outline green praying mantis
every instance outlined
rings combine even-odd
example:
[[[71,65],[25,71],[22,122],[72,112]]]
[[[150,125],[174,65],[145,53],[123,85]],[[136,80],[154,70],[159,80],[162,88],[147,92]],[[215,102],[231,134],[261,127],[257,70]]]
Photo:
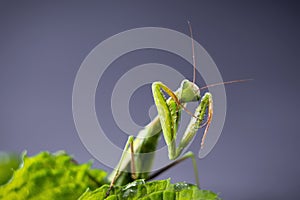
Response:
[[[208,92],[205,93],[201,99],[199,87],[195,84],[195,63],[194,42],[192,34],[192,29],[190,23],[189,24],[192,42],[193,61],[194,69],[194,75],[193,82],[187,80],[183,80],[179,88],[174,92],[161,82],[154,82],[152,85],[152,92],[158,115],[143,129],[139,132],[136,139],[132,136],[129,137],[117,168],[107,177],[111,188],[115,185],[123,185],[136,179],[149,179],[154,177],[163,171],[180,162],[188,158],[192,158],[196,179],[196,183],[200,188],[196,163],[193,152],[189,152],[180,157],[184,148],[189,144],[196,134],[199,128],[206,127],[202,137],[201,148],[203,147],[208,129],[211,123],[213,114],[213,102],[212,95]],[[154,153],[146,158],[144,158],[141,154],[154,152],[161,134],[162,133],[168,148],[168,156],[171,161],[180,158],[155,174],[149,175],[152,165]],[[182,110],[186,111],[190,115],[192,116],[184,134],[181,138],[178,147],[176,144],[177,132]],[[188,102],[200,101],[200,103],[193,114],[185,107]],[[165,97],[164,93],[168,95],[169,99]]]
[[[197,133],[198,129],[205,127],[201,143],[201,149],[204,145],[206,136],[213,117],[213,102],[212,93],[206,92],[201,98],[200,90],[203,88],[199,88],[195,83],[195,74],[196,68],[194,46],[191,24],[188,21],[192,43],[192,53],[194,72],[193,81],[185,80],[182,81],[180,87],[175,91],[173,91],[161,82],[154,82],[152,85],[152,92],[155,104],[158,114],[154,119],[139,132],[137,137],[129,136],[129,137],[120,160],[116,168],[107,178],[110,183],[110,186],[107,192],[107,197],[114,185],[125,185],[137,179],[143,179],[148,180],[155,177],[164,171],[184,160],[191,158],[193,165],[197,187],[200,188],[200,186],[196,161],[194,154],[190,151],[181,156],[184,148],[188,146]],[[157,172],[150,175],[151,170],[154,157],[153,153],[156,149],[161,134],[161,132],[168,148],[168,156],[170,160],[175,160],[174,162],[161,169]],[[176,145],[177,133],[182,110],[191,115],[191,119],[182,137],[179,142],[178,146]],[[201,101],[193,114],[185,107],[188,102]],[[221,83],[218,83],[204,87],[205,88],[218,85],[246,81],[244,80],[235,80]],[[170,97],[168,98],[164,97],[166,93]],[[143,156],[143,154],[147,154],[150,153],[149,156]]]

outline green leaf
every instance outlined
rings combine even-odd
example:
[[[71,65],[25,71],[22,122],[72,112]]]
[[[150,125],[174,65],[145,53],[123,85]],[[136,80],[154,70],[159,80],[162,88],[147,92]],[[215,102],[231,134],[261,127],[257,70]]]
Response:
[[[99,170],[94,170],[90,169],[92,163],[82,164],[80,165],[74,162],[71,156],[68,155],[64,152],[59,152],[55,154],[51,154],[47,152],[43,152],[33,157],[27,157],[25,153],[23,156],[23,162],[19,169],[15,171],[12,178],[7,184],[0,186],[0,199],[8,200],[31,199],[33,200],[38,199],[57,199],[72,200],[76,199],[88,188],[95,189],[104,183],[104,179],[106,176],[106,172]]]
[[[106,193],[110,187],[108,185],[104,185],[98,189],[92,191],[88,190],[78,199],[81,200],[117,200],[153,200],[217,200],[219,199],[218,195],[210,191],[206,190],[199,190],[197,186],[190,184],[184,183],[186,182],[181,183],[171,184],[169,179],[163,180],[148,182],[143,181],[145,180],[137,180],[124,186],[114,186],[109,195],[106,199]]]

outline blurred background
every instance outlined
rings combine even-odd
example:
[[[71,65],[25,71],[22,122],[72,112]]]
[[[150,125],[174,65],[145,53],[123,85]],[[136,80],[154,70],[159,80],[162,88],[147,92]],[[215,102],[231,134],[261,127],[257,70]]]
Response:
[[[201,185],[205,189],[209,189],[219,193],[222,198],[250,200],[259,199],[295,199],[300,198],[299,186],[300,182],[299,133],[297,126],[299,106],[299,90],[300,44],[299,39],[300,5],[298,1],[229,1],[223,2],[209,1],[153,1],[149,2],[133,1],[115,1],[111,2],[89,1],[32,1],[20,2],[3,0],[0,4],[0,151],[20,153],[25,149],[30,156],[45,150],[50,151],[65,150],[80,162],[85,162],[93,158],[81,143],[74,125],[72,113],[72,90],[76,74],[83,60],[94,47],[107,38],[128,29],[151,26],[169,28],[189,35],[187,20],[192,22],[194,37],[207,51],[216,63],[225,81],[248,78],[253,78],[249,82],[226,85],[227,101],[227,114],[223,132],[216,146],[208,156],[198,161]],[[97,114],[100,122],[105,126],[105,132],[111,133],[108,138],[122,148],[127,137],[117,126],[109,112],[111,92],[116,80],[127,70],[136,65],[151,62],[163,63],[180,70],[188,79],[192,80],[192,66],[177,56],[163,51],[137,51],[121,57],[110,66],[101,82],[105,87],[97,90],[96,99]],[[134,94],[129,108],[133,119],[140,125],[145,125],[149,120],[148,111],[153,102],[149,85],[141,88]],[[191,161],[187,161],[160,175],[160,179],[171,177],[173,182],[184,181],[194,183]],[[190,149],[197,154],[200,144],[200,138],[196,138]],[[109,171],[113,170],[95,160],[94,166]],[[199,85],[204,83],[198,78]]]

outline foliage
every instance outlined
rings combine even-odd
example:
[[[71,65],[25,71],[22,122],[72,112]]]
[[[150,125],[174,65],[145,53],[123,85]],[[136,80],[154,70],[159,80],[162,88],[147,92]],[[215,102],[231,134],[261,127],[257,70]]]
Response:
[[[103,184],[104,179],[106,176],[106,172],[99,170],[94,170],[90,168],[92,163],[80,164],[75,163],[71,156],[68,155],[64,152],[59,152],[55,154],[51,154],[47,152],[42,152],[33,157],[28,157],[23,153],[23,162],[19,169],[15,171],[12,178],[7,184],[0,186],[0,199],[8,200],[31,199],[33,200],[38,199],[57,199],[72,200],[76,199],[88,188],[95,189],[99,186],[98,183]]]
[[[110,200],[219,200],[217,194],[207,190],[199,190],[197,186],[189,184],[183,182],[181,183],[171,184],[170,179],[157,181],[147,182],[141,179],[128,184],[124,186],[115,186],[110,192],[109,196],[106,199],[106,193],[109,189],[109,185],[104,185],[98,189],[92,191],[88,190],[81,196],[79,200],[97,200],[101,199]]]

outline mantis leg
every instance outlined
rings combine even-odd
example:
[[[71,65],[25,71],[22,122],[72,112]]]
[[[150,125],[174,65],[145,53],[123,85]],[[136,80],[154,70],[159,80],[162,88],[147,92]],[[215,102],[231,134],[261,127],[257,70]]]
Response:
[[[175,154],[176,152],[176,142],[175,144],[177,130],[180,116],[180,103],[176,95],[166,86],[163,83],[159,82],[154,82],[152,85],[152,91],[154,99],[157,109],[160,121],[161,127],[163,132],[164,138],[168,147],[169,157],[172,160],[177,158]],[[166,97],[165,99],[164,95],[161,90],[165,91],[170,97],[170,101],[167,102]]]
[[[203,96],[199,105],[196,109],[195,113],[194,115],[198,118],[192,117],[188,126],[181,140],[177,149],[176,155],[180,155],[182,151],[191,141],[197,132],[198,129],[203,127],[206,126],[204,132],[201,143],[201,150],[204,146],[204,143],[206,138],[207,132],[211,122],[213,113],[213,103],[212,96],[211,94],[207,92]],[[205,123],[202,122],[205,118],[207,112],[207,119]]]
[[[150,175],[148,179],[146,180],[150,180],[156,177],[167,170],[176,165],[189,158],[193,159],[192,160],[193,168],[194,170],[195,180],[198,187],[200,190],[200,185],[198,171],[197,163],[195,157],[194,153],[190,151],[186,153],[180,158],[166,166],[154,173]]]
[[[110,186],[107,192],[106,191],[106,196],[108,196],[116,181],[120,175],[120,168],[122,164],[125,157],[125,153],[128,153],[128,149],[130,145],[131,161],[131,175],[133,179],[136,179],[135,169],[134,154],[133,144],[134,138],[133,136],[129,136],[127,141],[123,152],[119,163],[117,169],[117,170],[110,184]]]
[[[175,143],[180,114],[179,110],[180,110],[182,106],[179,100],[175,94],[166,86],[160,82],[156,82],[152,84],[152,90],[160,121],[161,126],[163,131],[164,138],[168,147],[169,157],[171,160],[175,159],[180,156],[182,151],[190,142],[195,135],[198,129],[206,125],[203,137],[202,138],[201,147],[203,147],[208,128],[211,122],[212,118],[213,111],[212,96],[210,93],[206,93],[202,98],[200,103],[195,112],[179,144],[179,148],[176,148],[176,143]],[[171,98],[168,100],[163,96],[162,90],[166,92]],[[206,112],[208,112],[207,121],[202,125]],[[185,98],[184,96],[180,98]]]

